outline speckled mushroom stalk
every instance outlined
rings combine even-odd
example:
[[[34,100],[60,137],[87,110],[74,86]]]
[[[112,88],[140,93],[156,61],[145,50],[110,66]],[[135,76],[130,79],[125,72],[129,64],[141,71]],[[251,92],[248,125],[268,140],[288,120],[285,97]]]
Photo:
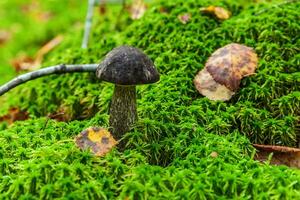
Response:
[[[115,85],[115,87],[110,108],[110,114],[109,123],[113,133],[114,137],[118,139],[122,138],[123,135],[130,130],[130,128],[134,125],[137,120],[138,116],[137,115],[136,94],[136,86],[129,86]]]

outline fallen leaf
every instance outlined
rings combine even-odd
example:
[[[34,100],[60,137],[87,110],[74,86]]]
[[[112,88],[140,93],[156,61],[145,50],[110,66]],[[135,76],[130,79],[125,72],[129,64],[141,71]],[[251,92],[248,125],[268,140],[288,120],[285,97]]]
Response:
[[[0,122],[4,122],[4,121],[8,123],[9,124],[11,124],[16,121],[23,121],[29,119],[29,114],[27,112],[16,107],[11,107],[13,108],[10,108],[7,114],[1,117],[0,118]]]
[[[48,53],[63,41],[63,36],[59,35],[54,38],[41,47],[36,54],[35,58],[33,58],[23,54],[12,60],[11,63],[14,68],[16,72],[25,71],[32,71],[40,68],[43,60],[44,56]]]
[[[233,43],[225,46],[215,51],[208,60],[205,65],[208,71],[212,76],[215,81],[225,86],[232,91],[236,91],[239,87],[240,82],[243,77],[254,73],[257,66],[258,60],[257,55],[252,48],[242,45]]]
[[[215,6],[210,6],[201,8],[200,9],[201,12],[214,15],[215,17],[221,20],[224,20],[230,18],[231,14],[229,11],[221,7]]]
[[[28,15],[34,19],[38,21],[45,22],[49,20],[53,15],[51,12],[43,10],[41,5],[40,2],[36,1],[32,1],[31,3],[27,3],[21,7],[22,12],[27,15]]]
[[[106,1],[104,0],[100,0],[99,7],[99,14],[102,15],[106,14],[106,6],[107,8]]]
[[[0,45],[5,44],[11,37],[11,33],[5,30],[0,30]]]
[[[164,14],[168,14],[170,12],[164,7],[160,7],[159,10],[160,13]]]
[[[208,60],[205,65],[205,68],[198,73],[195,77],[194,82],[196,89],[202,94],[212,100],[220,100],[224,101],[229,100],[234,93],[238,90],[241,79],[244,77],[254,74],[258,61],[257,55],[252,48],[242,45],[233,43],[225,46],[215,51]]]
[[[14,68],[17,73],[19,73],[21,71],[34,69],[37,67],[33,65],[35,65],[34,60],[32,57],[27,56],[23,54],[22,54],[20,55],[11,61],[11,64]]]
[[[63,36],[61,35],[59,35],[57,36],[48,42],[43,46],[40,48],[36,55],[35,62],[36,63],[40,66],[42,62],[44,55],[45,55],[61,43],[63,39]]]
[[[140,19],[144,14],[147,9],[147,6],[143,0],[134,0],[132,3],[127,9],[130,14],[131,19],[136,20],[136,19]]]
[[[75,142],[78,147],[82,150],[90,149],[91,152],[97,156],[101,157],[108,153],[113,147],[117,145],[117,141],[116,141],[108,130],[103,128],[97,127],[92,127],[83,131],[75,138]]]
[[[214,158],[218,157],[218,153],[214,151],[209,155]]]
[[[258,151],[255,156],[255,159],[261,162],[269,161],[268,160],[271,153],[273,154],[273,155],[271,159],[270,164],[275,165],[286,165],[290,167],[300,168],[300,149],[298,148],[294,148],[282,146],[267,145],[253,144],[253,145]]]
[[[213,100],[220,100],[225,101],[230,99],[234,94],[234,93],[223,85],[220,84],[216,82],[207,70],[205,67],[204,69],[199,72],[195,77],[194,80],[194,84],[196,88],[200,93],[208,98],[208,99]]]
[[[191,17],[191,14],[187,13],[180,15],[178,15],[178,17],[179,21],[184,24],[185,24],[190,21]]]

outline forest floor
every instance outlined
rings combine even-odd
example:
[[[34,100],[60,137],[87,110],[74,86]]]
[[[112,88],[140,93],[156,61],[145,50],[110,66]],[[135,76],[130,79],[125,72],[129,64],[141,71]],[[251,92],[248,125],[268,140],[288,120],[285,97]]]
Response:
[[[161,75],[159,83],[137,87],[139,121],[133,129],[123,137],[127,147],[122,151],[115,148],[104,157],[95,157],[88,151],[81,151],[74,142],[74,138],[84,129],[93,126],[108,127],[108,112],[114,85],[97,80],[94,74],[83,74],[53,75],[29,82],[14,89],[0,98],[0,199],[216,199],[300,199],[300,170],[284,166],[275,166],[253,160],[256,152],[252,143],[299,147],[300,135],[300,23],[300,1],[192,0],[167,1],[163,0],[150,1],[143,17],[134,20],[130,18],[130,13],[115,4],[100,8],[96,6],[89,47],[81,49],[87,2],[72,0],[67,1],[1,0],[0,5],[0,85],[26,70],[34,70],[25,63],[33,63],[44,45],[55,38],[60,42],[46,53],[40,63],[44,67],[63,63],[70,64],[99,63],[108,52],[115,47],[126,44],[140,48],[151,58]],[[198,93],[192,80],[214,51],[230,43],[239,43],[253,48],[258,55],[259,61],[256,73],[242,80],[238,91],[228,102],[212,101]],[[231,18],[224,20],[200,12],[200,8],[214,5],[221,7],[231,12]],[[183,15],[188,17],[182,20]]]

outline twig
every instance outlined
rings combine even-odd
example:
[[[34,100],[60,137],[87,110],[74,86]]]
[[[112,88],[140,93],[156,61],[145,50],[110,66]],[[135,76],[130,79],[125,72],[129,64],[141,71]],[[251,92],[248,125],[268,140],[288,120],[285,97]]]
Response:
[[[89,0],[88,3],[88,8],[85,24],[84,35],[81,48],[85,49],[87,48],[88,44],[89,37],[92,24],[93,13],[95,2],[95,0]]]
[[[268,11],[276,7],[280,7],[287,4],[294,3],[298,2],[300,0],[287,0],[283,2],[272,6],[268,8],[266,8],[254,14],[256,15],[256,16]]]
[[[58,65],[52,66],[35,71],[24,74],[17,77],[5,84],[0,87],[0,96],[19,85],[26,82],[31,80],[48,75],[55,74],[59,74],[75,72],[96,72],[96,70],[98,66],[98,64],[84,64],[70,65],[66,65],[62,64],[64,65]]]

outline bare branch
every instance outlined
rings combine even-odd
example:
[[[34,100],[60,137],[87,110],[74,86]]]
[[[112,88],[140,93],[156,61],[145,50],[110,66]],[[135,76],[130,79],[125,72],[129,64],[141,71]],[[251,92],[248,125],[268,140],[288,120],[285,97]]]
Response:
[[[84,49],[86,49],[88,46],[88,42],[91,28],[92,24],[93,13],[95,4],[95,0],[88,0],[88,9],[85,23],[84,38],[83,36],[82,46],[80,46]]]
[[[77,64],[75,65],[57,65],[45,68],[24,74],[21,75],[17,77],[5,84],[0,87],[0,96],[19,85],[28,81],[36,79],[40,77],[41,77],[53,74],[59,74],[77,72],[93,72],[95,73],[98,66],[98,64]]]

